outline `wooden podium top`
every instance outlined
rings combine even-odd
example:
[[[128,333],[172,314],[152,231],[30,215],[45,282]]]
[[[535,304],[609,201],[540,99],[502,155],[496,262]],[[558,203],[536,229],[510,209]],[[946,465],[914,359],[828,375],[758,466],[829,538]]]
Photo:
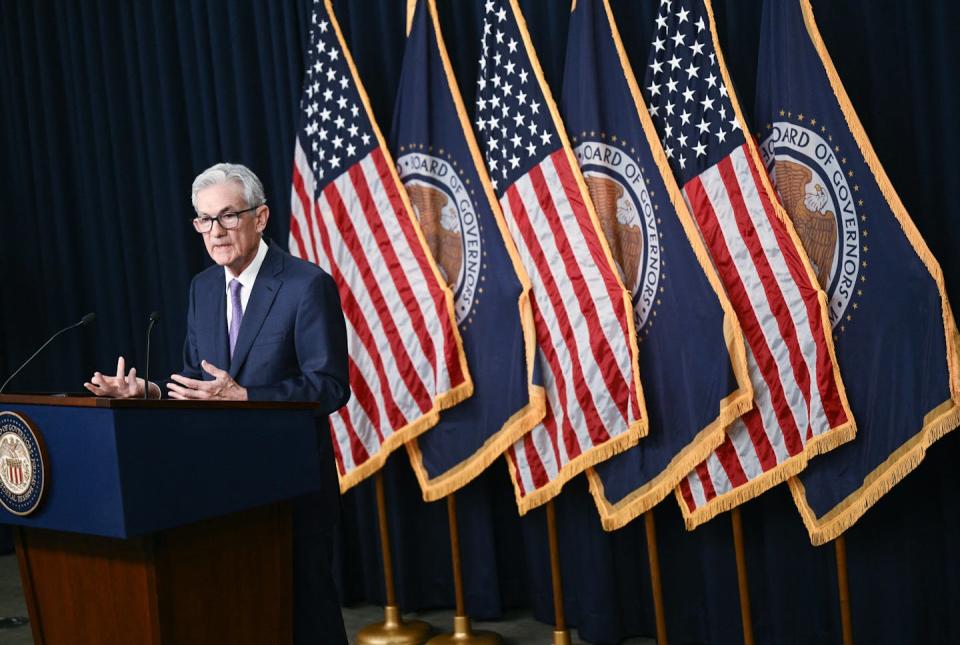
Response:
[[[320,405],[313,402],[277,401],[207,401],[197,400],[189,401],[170,399],[152,400],[138,399],[115,399],[79,394],[0,394],[0,406],[7,404],[60,406],[65,407],[83,407],[125,409],[133,408],[142,409],[193,409],[191,408],[240,410],[247,409],[280,409],[285,410],[316,409]]]

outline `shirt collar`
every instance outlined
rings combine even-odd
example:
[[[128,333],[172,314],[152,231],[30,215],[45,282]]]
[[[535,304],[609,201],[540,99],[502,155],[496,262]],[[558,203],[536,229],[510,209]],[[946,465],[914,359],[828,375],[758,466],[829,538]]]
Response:
[[[236,278],[243,286],[248,288],[252,285],[256,278],[262,265],[269,247],[261,237],[257,252],[254,258],[248,266]],[[234,278],[228,268],[224,267],[225,280],[228,290],[230,283]]]

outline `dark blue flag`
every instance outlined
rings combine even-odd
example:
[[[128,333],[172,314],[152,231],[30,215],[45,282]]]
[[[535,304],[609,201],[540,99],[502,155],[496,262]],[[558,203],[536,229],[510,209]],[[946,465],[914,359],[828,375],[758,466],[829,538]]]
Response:
[[[407,41],[390,142],[400,176],[418,218],[422,234],[455,299],[454,307],[474,385],[474,397],[442,413],[438,425],[406,445],[426,501],[436,500],[464,486],[544,417],[544,396],[534,355],[535,341],[529,282],[511,245],[443,44],[434,0],[418,1]]]
[[[589,471],[591,489],[606,530],[615,530],[656,505],[724,441],[726,426],[752,406],[752,396],[741,329],[669,167],[625,52],[606,0],[578,0],[570,22],[561,110],[600,222],[625,284],[632,296],[639,347],[639,364],[649,416],[649,434],[639,445],[611,458]]]
[[[955,323],[946,297],[941,269],[919,234],[883,170],[856,115],[822,41],[808,0],[764,2],[757,88],[756,128],[763,158],[827,297],[838,362],[859,432],[856,440],[816,460],[791,483],[791,490],[814,544],[826,543],[854,524],[875,502],[922,461],[927,447],[958,424],[960,416]]]

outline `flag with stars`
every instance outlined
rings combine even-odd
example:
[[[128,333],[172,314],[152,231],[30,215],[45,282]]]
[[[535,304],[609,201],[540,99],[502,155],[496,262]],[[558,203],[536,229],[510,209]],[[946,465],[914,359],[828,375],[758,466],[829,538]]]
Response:
[[[664,155],[620,39],[608,0],[578,0],[570,20],[561,108],[582,171],[609,246],[625,284],[632,294],[639,345],[639,363],[650,421],[649,435],[635,447],[588,470],[590,487],[606,530],[616,530],[662,501],[692,469],[724,441],[726,427],[753,405],[741,329]]]
[[[392,451],[436,423],[440,410],[471,395],[472,385],[455,320],[452,296],[433,261],[418,228],[410,206],[329,3],[313,2],[299,127],[295,143],[289,247],[294,255],[316,263],[331,275],[338,286],[348,333],[351,400],[329,419],[342,492],[376,471]]]
[[[633,446],[646,431],[646,415],[638,372],[636,334],[630,294],[623,286],[596,216],[516,2],[504,0],[486,0],[485,7],[475,123],[493,186],[532,287],[532,304],[537,340],[537,359],[541,364],[547,401],[545,420],[508,450],[507,455],[521,513],[554,497],[568,479],[612,455]]]
[[[418,0],[407,39],[390,141],[399,172],[433,257],[455,298],[455,312],[474,385],[474,396],[443,413],[437,425],[406,445],[426,502],[436,500],[464,486],[542,419],[544,412],[544,394],[534,357],[535,341],[529,283],[509,236],[486,172],[443,42],[434,0]]]
[[[719,50],[711,12],[703,0],[662,0],[646,71],[644,93],[664,149],[735,310],[747,343],[747,361],[754,392],[754,408],[730,426],[724,443],[681,482],[677,495],[689,529],[759,494],[802,470],[811,456],[825,452],[853,438],[855,427],[834,355],[825,297],[795,233],[778,203],[753,141],[744,135],[743,119]]]
[[[817,29],[808,0],[764,2],[757,86],[756,126],[763,159],[828,298],[837,356],[858,427],[858,439],[817,460],[789,484],[814,545],[828,542],[850,527],[883,495],[922,461],[927,447],[957,425],[960,418],[956,331],[941,271],[886,176],[848,98]]]

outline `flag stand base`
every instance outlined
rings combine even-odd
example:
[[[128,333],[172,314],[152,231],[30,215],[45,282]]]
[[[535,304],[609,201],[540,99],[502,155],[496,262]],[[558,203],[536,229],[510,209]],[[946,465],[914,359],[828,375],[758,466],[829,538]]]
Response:
[[[571,639],[569,630],[564,629],[562,630],[554,630],[553,635],[553,639],[552,641],[553,645],[571,645]]]
[[[453,632],[437,636],[428,641],[428,645],[443,645],[461,643],[467,643],[475,645],[499,645],[502,641],[501,637],[496,633],[485,631],[473,632],[465,608],[463,581],[455,493],[447,494],[448,517],[451,545],[452,566],[456,608]]]
[[[503,642],[501,638],[498,634],[487,631],[472,631],[469,617],[465,616],[454,616],[454,629],[452,633],[444,634],[436,636],[428,641],[426,645],[442,645],[468,643],[472,645],[499,645]]]
[[[398,607],[387,605],[385,609],[385,617],[384,622],[366,626],[358,632],[356,641],[357,645],[420,645],[425,642],[431,630],[430,625],[422,621],[403,621]]]
[[[385,617],[383,622],[366,626],[357,633],[356,645],[423,645],[431,631],[431,626],[423,621],[403,621],[396,600],[387,519],[382,469],[375,474],[375,486],[386,595]]]

